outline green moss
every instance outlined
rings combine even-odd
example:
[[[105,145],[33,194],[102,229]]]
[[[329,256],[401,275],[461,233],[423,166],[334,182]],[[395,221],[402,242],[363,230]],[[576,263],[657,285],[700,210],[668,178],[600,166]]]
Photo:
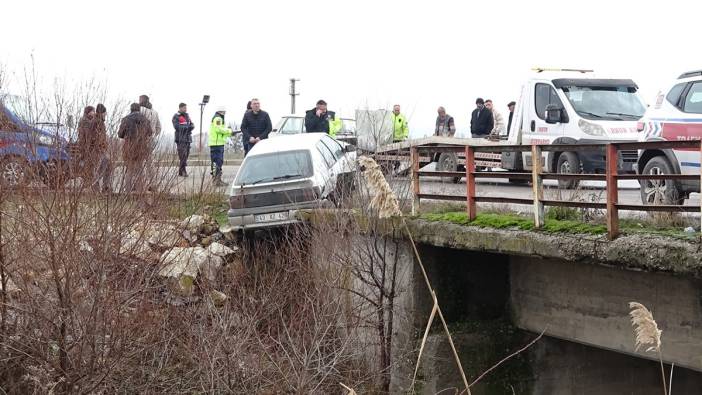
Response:
[[[470,222],[465,212],[448,212],[450,213],[432,214],[425,214],[418,217],[430,221],[441,221],[470,226],[477,226],[486,228],[507,229],[534,230],[534,225],[533,220],[527,217],[514,214],[479,213],[474,221]],[[597,235],[607,233],[606,225],[588,224],[572,220],[568,220],[546,219],[544,227],[539,230],[550,233],[589,234]]]
[[[699,232],[691,233],[685,232],[682,226],[673,227],[669,226],[656,226],[645,221],[640,221],[628,219],[620,220],[620,231],[624,234],[640,234],[653,235],[672,238],[687,241],[700,241],[700,236]]]

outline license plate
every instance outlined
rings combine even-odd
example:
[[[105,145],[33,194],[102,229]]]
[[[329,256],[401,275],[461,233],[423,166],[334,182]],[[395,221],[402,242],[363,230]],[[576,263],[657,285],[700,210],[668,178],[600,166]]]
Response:
[[[287,220],[289,218],[287,212],[278,212],[274,213],[271,213],[255,215],[253,220],[257,223],[263,222],[267,222],[283,220]]]

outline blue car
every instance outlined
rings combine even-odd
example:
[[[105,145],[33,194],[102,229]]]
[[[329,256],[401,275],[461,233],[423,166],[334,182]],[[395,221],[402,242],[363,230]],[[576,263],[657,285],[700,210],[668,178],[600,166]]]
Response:
[[[5,102],[5,100],[0,100],[0,182],[5,186],[13,187],[25,184],[38,179],[51,187],[62,187],[70,177],[70,158],[67,141],[58,135],[29,124],[16,115]]]

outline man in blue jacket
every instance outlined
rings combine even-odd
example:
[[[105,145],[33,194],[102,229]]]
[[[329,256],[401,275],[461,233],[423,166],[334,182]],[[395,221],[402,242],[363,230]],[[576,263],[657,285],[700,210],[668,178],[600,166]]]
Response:
[[[260,101],[255,98],[251,100],[251,110],[245,113],[241,125],[241,129],[244,143],[245,157],[253,146],[262,140],[267,138],[272,129],[272,124],[268,113],[262,110],[261,109]]]

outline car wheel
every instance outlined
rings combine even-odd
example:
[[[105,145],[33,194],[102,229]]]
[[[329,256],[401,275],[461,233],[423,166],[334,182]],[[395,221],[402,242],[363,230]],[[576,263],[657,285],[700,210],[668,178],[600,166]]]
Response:
[[[559,155],[557,163],[556,172],[559,174],[576,174],[581,173],[581,169],[580,162],[576,154],[572,152],[564,152]],[[579,180],[558,180],[558,187],[561,189],[571,189],[576,188],[579,184]]]
[[[641,184],[640,191],[643,204],[648,205],[672,204],[679,205],[683,203],[684,199],[680,185],[674,180],[666,179],[656,180],[641,180]],[[657,156],[649,160],[644,167],[642,174],[660,175],[661,174],[675,174],[672,166],[667,159],[661,156]]]
[[[0,181],[4,187],[5,186],[13,188],[26,184],[29,178],[28,165],[25,160],[17,157],[8,157],[0,161]]]

